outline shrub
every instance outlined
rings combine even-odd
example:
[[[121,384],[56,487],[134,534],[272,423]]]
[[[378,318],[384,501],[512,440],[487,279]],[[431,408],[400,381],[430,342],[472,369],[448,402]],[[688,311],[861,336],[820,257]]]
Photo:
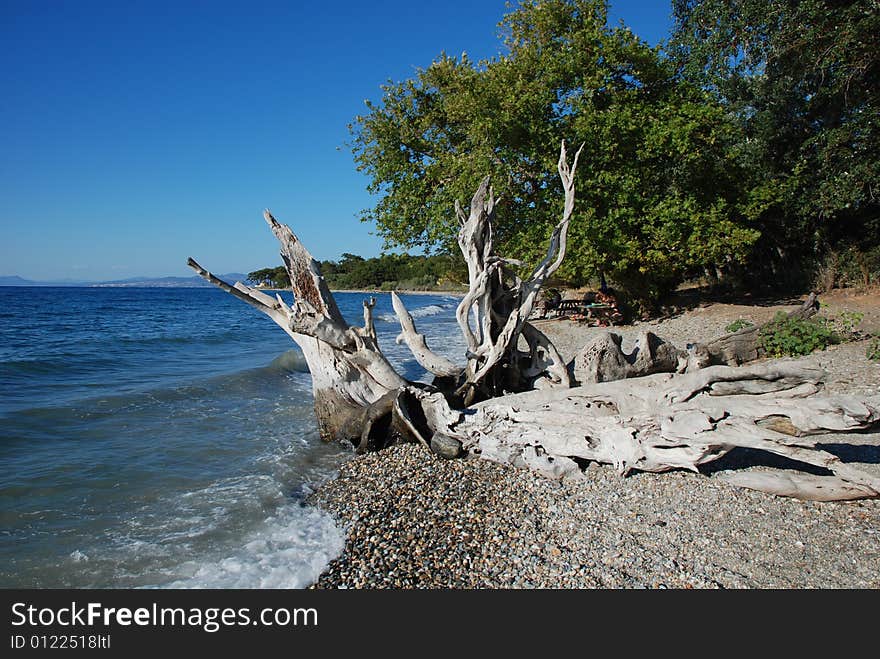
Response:
[[[840,315],[828,319],[828,323],[833,332],[842,340],[852,340],[858,337],[858,333],[855,328],[860,324],[864,317],[863,313],[859,312],[843,311]]]
[[[880,361],[880,336],[876,335],[871,338],[866,350],[866,355],[868,359],[876,361]]]
[[[809,319],[793,318],[782,312],[778,312],[773,320],[762,328],[760,332],[760,343],[768,355],[774,357],[807,355],[818,349],[823,349],[831,344],[839,342],[839,338],[825,319]]]
[[[740,318],[725,327],[725,331],[728,333],[733,333],[738,331],[744,328],[754,326],[753,323],[745,319]]]

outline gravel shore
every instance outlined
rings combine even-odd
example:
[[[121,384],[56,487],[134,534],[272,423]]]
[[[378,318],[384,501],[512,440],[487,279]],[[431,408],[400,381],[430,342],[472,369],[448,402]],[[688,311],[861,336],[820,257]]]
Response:
[[[589,465],[582,480],[552,482],[525,470],[480,460],[443,460],[412,444],[354,458],[342,465],[338,477],[319,488],[307,501],[333,514],[347,534],[345,552],[328,566],[313,588],[880,588],[880,500],[828,503],[799,501],[733,487],[710,478],[714,471],[729,468],[759,469],[772,463],[762,456],[737,451],[707,467],[704,472],[635,473],[622,479],[609,466]],[[723,334],[725,325],[741,316],[760,323],[792,305],[752,306],[710,305],[658,323],[613,328],[628,340],[647,328],[678,345]],[[871,395],[880,391],[880,365],[865,358],[865,341],[832,347],[814,357],[828,372],[828,391]],[[880,433],[828,437],[828,448],[864,470],[880,474]],[[598,330],[564,320],[552,320],[541,326],[568,359]],[[880,306],[875,298],[829,298],[827,314],[851,309],[864,313],[863,330],[880,329]]]

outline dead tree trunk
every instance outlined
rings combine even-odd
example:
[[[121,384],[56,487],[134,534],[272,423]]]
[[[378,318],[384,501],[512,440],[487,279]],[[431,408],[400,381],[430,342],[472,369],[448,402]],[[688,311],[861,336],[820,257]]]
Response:
[[[762,331],[774,320],[759,326],[749,326],[732,333],[725,334],[706,343],[704,347],[697,344],[696,349],[707,354],[710,364],[740,365],[766,356],[766,352],[761,343],[760,336]],[[788,318],[808,319],[817,313],[820,305],[815,293],[811,293],[799,308],[789,313]]]
[[[787,471],[730,473],[717,476],[729,483],[776,494],[814,500],[839,500],[880,496],[880,478],[864,473],[817,447],[821,434],[860,431],[880,423],[880,398],[864,402],[848,396],[820,396],[822,371],[808,362],[773,361],[742,367],[713,366],[687,375],[661,374],[546,392],[528,392],[478,403],[450,429],[468,453],[487,459],[528,467],[554,479],[580,474],[579,462],[592,461],[613,465],[622,476],[633,470],[652,472],[685,469],[693,471],[739,447],[765,451],[828,470],[828,475],[817,476]]]
[[[500,257],[494,254],[492,226],[495,210],[495,201],[488,177],[483,180],[471,201],[468,215],[456,201],[455,210],[461,225],[457,241],[468,266],[469,289],[457,307],[456,317],[467,346],[467,363],[463,370],[463,379],[456,393],[465,405],[509,392],[548,387],[570,387],[570,380],[566,366],[548,338],[527,322],[543,284],[560,266],[565,254],[568,229],[575,202],[574,176],[582,147],[577,152],[569,168],[564,141],[557,165],[565,196],[563,216],[552,232],[546,256],[524,281],[509,266],[523,266],[520,262]],[[520,336],[525,338],[530,350],[524,353],[517,348]],[[438,375],[448,375],[450,368],[432,369],[420,358],[421,363]],[[407,315],[397,310],[403,324]]]
[[[318,264],[287,226],[281,224],[266,210],[265,217],[281,246],[281,255],[290,278],[294,301],[292,306],[241,283],[226,284],[189,258],[188,264],[204,278],[271,317],[302,349],[312,376],[317,417],[322,437],[349,439],[362,450],[383,447],[388,441],[386,434],[430,444],[421,418],[432,413],[405,409],[420,399],[416,394],[420,387],[399,376],[379,348],[372,319],[372,303],[364,303],[364,327],[348,326],[320,273]],[[522,391],[536,384],[569,387],[568,373],[557,351],[543,334],[526,322],[542,284],[559,266],[564,256],[566,236],[575,200],[574,175],[580,150],[570,168],[563,142],[558,167],[565,195],[564,216],[553,232],[546,257],[524,282],[508,269],[508,265],[521,264],[494,255],[491,222],[494,212],[494,199],[488,178],[480,185],[471,202],[471,215],[466,217],[457,203],[455,209],[462,223],[458,242],[470,268],[470,287],[456,313],[469,348],[466,365],[459,366],[432,352],[398,296],[391,297],[402,328],[400,340],[406,343],[422,366],[451,385],[454,400],[471,402],[479,389],[481,399],[509,391]],[[530,348],[528,352],[519,351],[516,344],[522,334]]]
[[[190,258],[188,262],[202,277],[269,316],[301,347],[312,375],[316,414],[322,437],[351,440],[361,451],[378,449],[397,441],[415,441],[446,457],[477,456],[526,466],[553,477],[576,474],[585,460],[614,464],[620,472],[695,469],[737,447],[761,449],[829,470],[829,476],[760,473],[726,477],[729,482],[778,494],[818,499],[845,499],[880,496],[880,482],[818,449],[810,436],[824,432],[844,432],[867,428],[880,421],[880,402],[819,396],[821,371],[794,364],[776,361],[742,368],[716,366],[698,370],[717,355],[727,363],[751,358],[759,330],[742,331],[707,344],[705,351],[685,352],[645,333],[637,351],[625,356],[618,337],[605,335],[585,370],[601,382],[573,388],[567,367],[548,338],[527,322],[541,286],[562,262],[575,198],[574,176],[580,149],[569,167],[563,142],[558,167],[565,195],[564,215],[553,231],[545,259],[523,280],[512,269],[523,264],[494,255],[491,224],[496,204],[487,178],[474,194],[468,216],[455,204],[461,227],[458,241],[469,268],[469,288],[455,314],[467,345],[466,363],[460,366],[432,352],[397,295],[391,298],[401,324],[401,340],[409,346],[419,363],[446,385],[442,390],[409,382],[397,374],[380,350],[372,318],[373,301],[364,302],[364,327],[351,326],[344,320],[313,258],[287,226],[279,224],[267,210],[264,217],[279,241],[294,297],[292,305],[241,283],[224,283]],[[687,374],[636,375],[675,370]],[[529,350],[519,350],[520,338]],[[802,315],[812,314],[805,304]]]
[[[686,349],[675,346],[650,332],[645,332],[638,338],[631,353],[625,353],[622,348],[622,336],[611,332],[603,332],[582,348],[569,364],[569,368],[575,381],[581,383],[606,382],[663,372],[677,372],[692,371],[710,365],[725,365],[734,366],[750,362],[766,356],[761,340],[761,332],[773,321],[757,326],[751,326],[723,335],[704,344],[696,343],[688,345]],[[811,293],[799,308],[789,313],[788,318],[808,319],[819,310],[819,303],[815,293]]]
[[[322,437],[329,438],[344,435],[348,437],[356,430],[351,421],[392,393],[409,383],[399,376],[378,347],[372,317],[372,303],[364,302],[364,327],[351,327],[343,318],[329,289],[321,276],[317,263],[288,227],[277,222],[268,210],[263,214],[281,246],[281,255],[289,275],[294,296],[293,306],[288,306],[280,296],[272,297],[239,282],[231,285],[217,278],[192,259],[187,262],[202,277],[269,316],[299,345],[307,362],[312,378],[316,414]]]

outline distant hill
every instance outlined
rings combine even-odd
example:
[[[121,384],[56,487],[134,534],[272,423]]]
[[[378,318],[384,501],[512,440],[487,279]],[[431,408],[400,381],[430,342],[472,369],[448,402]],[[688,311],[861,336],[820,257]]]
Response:
[[[90,282],[77,281],[73,280],[49,281],[38,281],[26,279],[18,276],[0,276],[0,286],[51,286],[55,287],[60,286],[85,286],[90,285]]]
[[[186,277],[169,277],[155,278],[132,278],[120,280],[100,282],[88,284],[93,287],[152,287],[173,288],[212,287],[213,285],[198,276]],[[240,273],[227,273],[216,276],[232,284],[237,281],[247,282],[247,275]]]
[[[155,278],[139,277],[98,282],[69,281],[38,281],[26,279],[18,276],[0,276],[0,286],[26,286],[30,287],[43,286],[120,287],[180,288],[208,288],[213,286],[198,276],[186,277],[163,277]],[[218,275],[218,277],[230,283],[238,281],[247,282],[247,275],[240,273],[229,273]]]
[[[0,286],[30,286],[37,285],[33,282],[22,278],[17,276],[0,276]]]

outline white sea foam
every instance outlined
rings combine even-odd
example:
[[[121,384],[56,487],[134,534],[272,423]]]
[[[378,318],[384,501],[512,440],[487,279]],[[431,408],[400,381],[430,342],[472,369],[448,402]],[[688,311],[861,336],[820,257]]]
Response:
[[[280,508],[245,539],[241,547],[219,560],[183,563],[178,571],[189,575],[164,586],[168,588],[303,588],[313,583],[333,558],[340,555],[344,547],[344,535],[329,515],[318,509],[291,503]]]
[[[452,305],[428,305],[410,310],[410,315],[414,318],[418,318],[432,316],[440,314],[449,309]],[[395,313],[387,313],[385,314],[381,314],[376,317],[379,320],[390,323],[396,323],[399,321]]]

